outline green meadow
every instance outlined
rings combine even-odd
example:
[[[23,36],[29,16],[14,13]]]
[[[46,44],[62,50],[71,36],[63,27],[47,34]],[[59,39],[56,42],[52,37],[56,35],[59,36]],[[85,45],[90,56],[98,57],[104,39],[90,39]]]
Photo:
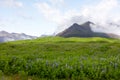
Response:
[[[32,40],[25,40],[10,42],[0,43],[0,80],[120,80],[120,40],[118,39],[111,39],[95,37],[91,38],[71,38],[51,37],[42,37],[44,38],[40,38]]]

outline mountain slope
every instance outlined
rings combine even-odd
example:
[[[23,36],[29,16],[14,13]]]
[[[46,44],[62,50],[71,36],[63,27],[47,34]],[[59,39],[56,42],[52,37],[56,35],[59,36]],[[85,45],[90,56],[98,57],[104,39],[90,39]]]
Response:
[[[62,32],[59,33],[55,36],[68,37],[99,37],[112,38],[119,38],[120,36],[116,35],[111,33],[112,34],[107,33],[97,32],[93,32],[91,29],[90,25],[93,24],[95,24],[89,21],[84,23],[80,25],[79,25],[76,23],[75,23],[67,29]]]
[[[21,33],[22,34],[16,33],[9,33],[5,31],[0,31],[0,42],[13,41],[18,40],[31,39],[37,38],[35,36],[25,35],[27,34]]]

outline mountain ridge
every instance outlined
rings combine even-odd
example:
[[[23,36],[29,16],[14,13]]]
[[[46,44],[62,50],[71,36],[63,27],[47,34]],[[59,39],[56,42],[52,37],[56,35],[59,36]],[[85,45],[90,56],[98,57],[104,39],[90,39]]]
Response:
[[[28,34],[22,33],[10,33],[6,31],[0,31],[0,42],[14,41],[19,40],[32,39],[38,38],[36,36],[26,35]]]
[[[98,37],[111,38],[120,38],[120,36],[112,33],[96,32],[93,32],[90,25],[92,24],[95,25],[93,22],[88,21],[80,25],[76,23],[75,23],[68,28],[61,32],[56,35],[56,36],[65,37]]]

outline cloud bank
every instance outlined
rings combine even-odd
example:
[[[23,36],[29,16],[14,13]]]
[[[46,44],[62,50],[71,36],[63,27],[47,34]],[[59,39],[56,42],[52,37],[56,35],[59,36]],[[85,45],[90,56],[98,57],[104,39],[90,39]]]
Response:
[[[57,33],[62,31],[67,28],[74,23],[78,23],[79,24],[83,23],[87,21],[91,21],[96,24],[98,25],[94,26],[91,26],[93,31],[98,32],[106,32],[111,33],[120,34],[120,15],[119,17],[120,11],[119,0],[100,0],[97,4],[93,5],[92,4],[88,6],[89,5],[80,6],[81,10],[71,9],[64,11],[59,8],[59,6],[56,6],[57,4],[62,5],[65,3],[65,0],[49,0],[50,2],[51,3],[44,2],[36,3],[35,5],[39,11],[43,14],[45,18],[58,24],[58,26]],[[65,7],[64,5],[63,7]]]

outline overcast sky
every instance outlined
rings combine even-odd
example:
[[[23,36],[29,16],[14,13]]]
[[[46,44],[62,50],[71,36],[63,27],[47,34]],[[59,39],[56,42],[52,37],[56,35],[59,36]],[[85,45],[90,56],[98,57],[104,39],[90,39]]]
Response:
[[[10,32],[25,33],[31,35],[39,36],[43,34],[52,34],[58,30],[60,30],[64,29],[70,25],[75,22],[82,23],[83,21],[90,20],[96,23],[99,23],[104,24],[104,22],[111,22],[113,21],[117,23],[118,21],[120,24],[120,0],[0,0],[0,31],[3,30]],[[116,30],[116,28],[113,29]],[[118,31],[119,33],[120,31],[120,30]]]

